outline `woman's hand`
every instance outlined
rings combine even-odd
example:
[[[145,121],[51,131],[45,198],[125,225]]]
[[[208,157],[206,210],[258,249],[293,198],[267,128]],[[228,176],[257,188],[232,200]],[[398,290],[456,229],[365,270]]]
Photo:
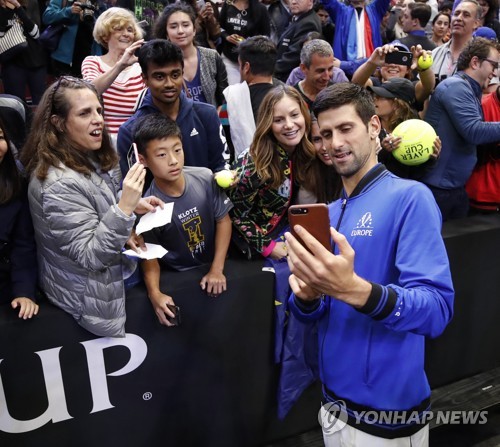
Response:
[[[204,21],[208,21],[212,19],[214,15],[214,11],[211,3],[207,2],[201,9],[199,13],[203,20]]]
[[[237,34],[234,34],[227,36],[226,40],[230,43],[234,45],[239,45],[243,40],[244,42],[245,38]]]
[[[146,169],[141,163],[135,163],[130,169],[123,181],[122,194],[118,206],[123,212],[129,216],[131,215],[137,206],[141,198],[146,174]]]
[[[25,297],[18,297],[13,299],[11,303],[11,308],[15,309],[20,306],[19,318],[27,319],[32,317],[37,314],[39,310],[39,306],[33,301],[29,298]]]
[[[141,47],[144,42],[144,39],[140,39],[129,46],[123,53],[123,54],[119,60],[118,63],[122,70],[132,65],[138,61],[138,59],[135,53]]]
[[[386,55],[393,52],[399,50],[393,45],[387,44],[380,47],[376,48],[370,56],[368,60],[368,62],[369,62],[379,67],[385,64],[385,59]]]
[[[436,159],[439,157],[442,148],[442,144],[440,139],[437,135],[435,141],[434,139],[433,148],[433,152],[430,156],[431,158]]]
[[[277,260],[283,259],[287,257],[288,253],[287,248],[285,242],[277,242],[272,251],[270,255],[269,255],[272,259]]]
[[[401,143],[402,139],[401,137],[394,137],[393,135],[389,134],[382,140],[381,144],[383,149],[389,152],[391,152],[396,149],[399,145]]]
[[[162,200],[154,196],[149,196],[140,199],[137,206],[134,211],[136,214],[141,215],[145,214],[149,212],[156,212],[156,207],[159,206],[162,210],[165,204]]]

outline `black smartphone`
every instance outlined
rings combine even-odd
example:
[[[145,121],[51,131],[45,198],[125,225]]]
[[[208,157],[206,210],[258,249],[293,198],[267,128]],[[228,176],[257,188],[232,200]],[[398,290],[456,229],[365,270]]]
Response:
[[[411,52],[399,51],[396,51],[386,54],[385,59],[385,63],[390,64],[400,65],[404,65],[409,67],[412,65],[413,55]]]
[[[175,316],[172,318],[173,317],[166,316],[167,320],[172,324],[178,327],[181,323],[181,316],[180,307],[176,305],[167,304],[167,307],[173,312]]]
[[[328,208],[326,204],[304,204],[302,205],[293,205],[289,207],[288,214],[289,222],[292,235],[307,249],[307,247],[298,235],[294,232],[294,225],[300,225],[304,228],[324,246],[327,250],[331,251],[331,247],[330,224]]]

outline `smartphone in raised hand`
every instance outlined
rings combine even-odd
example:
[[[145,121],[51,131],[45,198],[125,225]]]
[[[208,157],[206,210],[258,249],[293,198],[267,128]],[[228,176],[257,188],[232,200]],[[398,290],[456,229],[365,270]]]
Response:
[[[413,55],[411,52],[399,51],[394,51],[390,53],[387,53],[385,57],[385,63],[390,64],[400,65],[404,65],[410,67],[412,64],[413,59]]]
[[[304,204],[302,205],[291,205],[288,211],[289,222],[292,235],[307,249],[310,251],[300,237],[296,233],[294,229],[294,225],[300,225],[304,228],[328,250],[331,251],[331,245],[330,224],[328,208],[325,204]]]

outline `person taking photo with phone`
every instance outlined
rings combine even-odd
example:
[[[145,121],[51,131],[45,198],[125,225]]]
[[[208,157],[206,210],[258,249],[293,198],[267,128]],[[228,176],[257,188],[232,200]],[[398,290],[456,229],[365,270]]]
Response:
[[[117,174],[118,157],[111,143],[104,123],[102,106],[95,88],[83,79],[62,76],[47,89],[35,113],[31,132],[21,154],[21,161],[30,175],[28,195],[37,242],[40,284],[50,302],[67,312],[85,329],[98,336],[125,337],[125,282],[134,274],[136,263],[120,253],[126,243],[136,251],[144,248],[144,244],[131,234],[136,218],[134,212],[142,214],[164,204],[156,198],[141,199],[145,176],[145,168],[137,162],[123,179],[121,196],[119,194],[120,178]]]
[[[422,49],[420,45],[411,48],[411,51],[404,45],[397,41],[391,43],[375,49],[375,50],[365,63],[360,66],[353,75],[352,82],[361,86],[378,86],[389,79],[397,77],[411,79],[413,78],[412,70],[416,70],[419,57],[423,55],[428,55],[431,53]],[[431,67],[424,70],[418,69],[419,75],[419,79],[414,82],[416,105],[416,110],[422,110],[424,101],[428,98],[435,86],[435,78]],[[394,60],[394,62],[386,61],[386,58]]]
[[[422,417],[430,408],[430,388],[424,369],[426,337],[434,338],[441,334],[453,315],[454,292],[446,249],[441,234],[441,215],[430,191],[421,183],[396,177],[379,164],[376,157],[377,138],[381,128],[370,93],[359,85],[343,83],[334,85],[320,92],[313,106],[324,142],[331,155],[334,168],[342,178],[343,188],[342,198],[329,205],[332,249],[328,250],[300,225],[293,228],[303,241],[303,245],[289,233],[285,234],[288,251],[288,264],[292,273],[289,282],[293,292],[288,301],[289,308],[295,317],[308,324],[318,323],[318,333],[314,338],[319,350],[319,372],[323,387],[323,405],[320,410],[325,447],[336,447],[340,445],[379,446],[429,445],[429,415]]]

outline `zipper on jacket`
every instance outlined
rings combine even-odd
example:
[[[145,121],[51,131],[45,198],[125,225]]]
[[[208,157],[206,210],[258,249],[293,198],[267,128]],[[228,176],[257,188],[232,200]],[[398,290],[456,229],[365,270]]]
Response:
[[[347,203],[348,199],[346,198],[344,198],[341,203],[341,212],[335,228],[336,231],[338,232],[342,221]],[[335,247],[335,243],[333,243],[332,246],[332,253],[334,253]]]

